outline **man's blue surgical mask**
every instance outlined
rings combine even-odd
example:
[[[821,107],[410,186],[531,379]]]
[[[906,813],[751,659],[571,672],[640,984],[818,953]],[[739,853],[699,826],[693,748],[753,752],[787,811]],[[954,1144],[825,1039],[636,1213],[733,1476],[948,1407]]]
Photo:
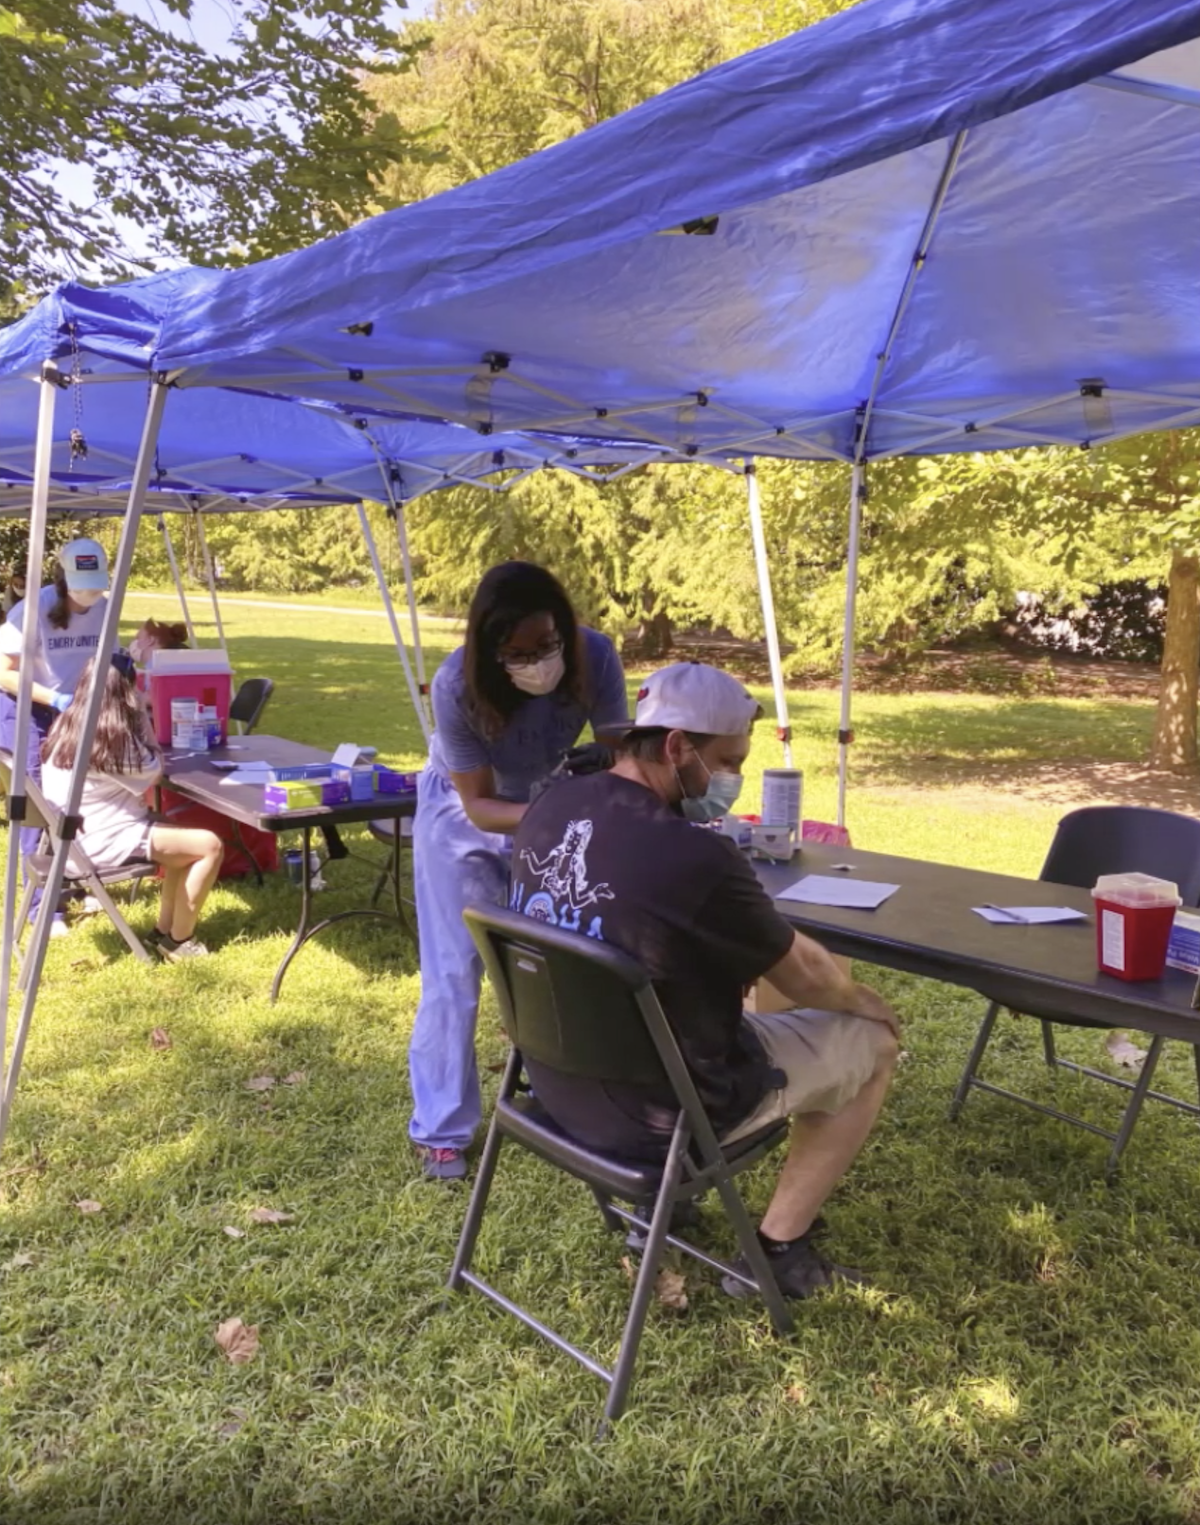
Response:
[[[708,823],[722,818],[730,812],[740,796],[743,781],[740,775],[727,772],[710,770],[697,753],[696,757],[709,776],[706,791],[698,797],[688,797],[677,768],[675,773],[683,795],[681,803],[682,812],[687,819],[695,823]]]

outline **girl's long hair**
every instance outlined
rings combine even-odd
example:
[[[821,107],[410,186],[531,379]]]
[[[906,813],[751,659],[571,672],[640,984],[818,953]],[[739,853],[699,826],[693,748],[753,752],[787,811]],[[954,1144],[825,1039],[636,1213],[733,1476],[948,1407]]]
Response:
[[[54,584],[57,596],[47,615],[48,622],[52,628],[64,630],[69,626],[71,611],[68,601],[68,590],[65,573],[62,567],[56,563],[54,573]]]
[[[559,581],[548,570],[528,562],[510,561],[492,567],[480,581],[469,610],[464,656],[464,675],[471,708],[486,737],[496,738],[527,696],[512,683],[499,659],[499,650],[521,622],[532,615],[550,614],[562,643],[565,675],[554,695],[588,706],[589,689],[583,638],[573,606]]]
[[[160,753],[132,678],[107,659],[103,698],[89,765],[91,771],[105,773],[126,773],[138,771],[146,766],[147,757],[156,758]],[[61,769],[71,769],[75,764],[87,695],[96,657],[87,663],[79,679],[71,703],[54,723],[43,746],[43,761]]]

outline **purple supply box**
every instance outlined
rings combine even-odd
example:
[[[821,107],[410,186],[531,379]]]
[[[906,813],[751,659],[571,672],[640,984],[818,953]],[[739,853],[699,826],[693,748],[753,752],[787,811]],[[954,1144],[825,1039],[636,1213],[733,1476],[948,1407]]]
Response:
[[[391,796],[416,793],[418,774],[397,772],[377,764],[374,771],[375,787],[377,793]]]

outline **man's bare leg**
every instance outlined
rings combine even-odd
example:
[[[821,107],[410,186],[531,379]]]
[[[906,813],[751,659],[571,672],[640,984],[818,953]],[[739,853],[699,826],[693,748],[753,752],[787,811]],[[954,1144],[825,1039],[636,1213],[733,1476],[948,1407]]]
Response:
[[[762,1235],[775,1241],[796,1240],[808,1230],[827,1198],[853,1162],[870,1133],[884,1101],[898,1058],[898,1045],[890,1033],[882,1034],[875,1073],[854,1099],[837,1114],[816,1113],[800,1114],[794,1118],[789,1150],[774,1193],[760,1227]]]

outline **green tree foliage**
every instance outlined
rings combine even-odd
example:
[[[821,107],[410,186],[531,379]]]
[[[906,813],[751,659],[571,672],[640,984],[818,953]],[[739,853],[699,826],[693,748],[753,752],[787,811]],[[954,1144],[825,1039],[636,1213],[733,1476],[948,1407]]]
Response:
[[[5,284],[39,289],[73,268],[130,274],[114,217],[129,219],[146,232],[154,255],[174,255],[196,262],[235,262],[272,255],[347,226],[367,209],[375,179],[410,148],[393,117],[374,113],[368,87],[403,67],[409,56],[383,21],[385,0],[227,0],[233,34],[227,52],[211,54],[186,33],[193,0],[164,0],[177,24],[162,24],[110,0],[21,0],[0,8],[0,97],[5,107],[0,139],[0,262]],[[88,166],[96,189],[94,203],[78,205],[61,187],[54,169],[58,161]]]

